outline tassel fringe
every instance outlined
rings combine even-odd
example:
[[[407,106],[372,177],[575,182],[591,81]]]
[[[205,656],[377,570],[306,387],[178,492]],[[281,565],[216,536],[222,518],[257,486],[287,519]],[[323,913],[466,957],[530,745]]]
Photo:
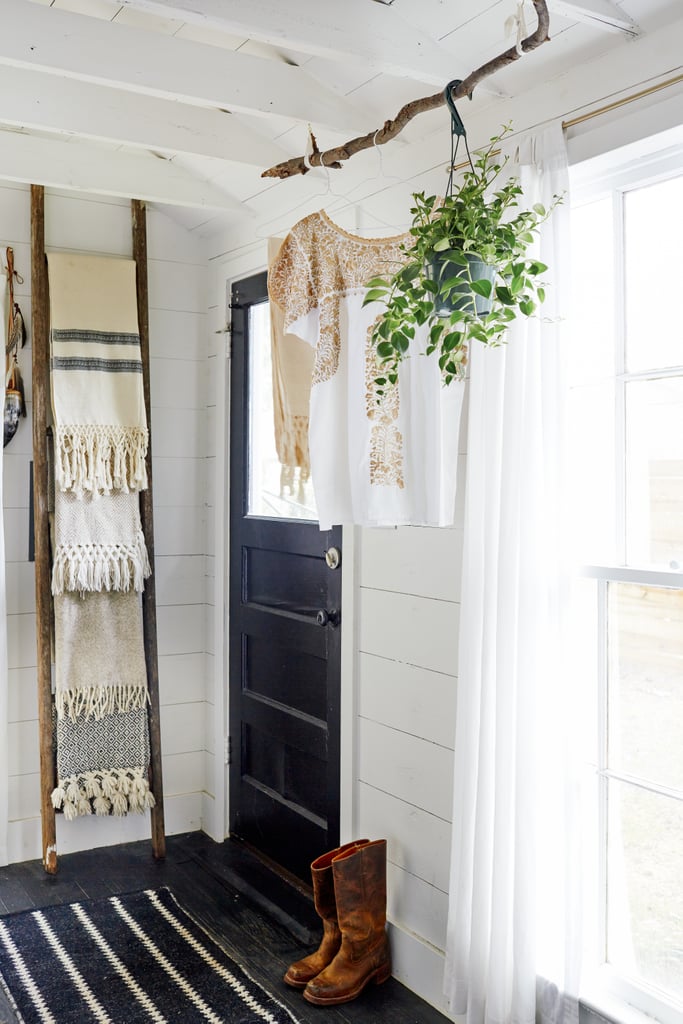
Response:
[[[144,580],[152,574],[143,533],[140,530],[135,545],[114,544],[62,545],[56,549],[52,578],[52,593],[58,595],[66,592],[144,590]]]
[[[155,806],[155,799],[151,792],[144,767],[85,772],[60,781],[50,796],[55,809],[63,809],[66,821],[94,813],[99,816],[123,816],[129,813],[141,813]]]
[[[57,485],[61,491],[73,491],[80,500],[87,491],[94,495],[109,494],[116,490],[125,492],[145,490],[148,485],[145,461],[148,444],[148,433],[147,428],[85,424],[87,425],[57,426],[56,431],[55,456]]]
[[[145,707],[150,699],[146,685],[99,687],[95,686],[83,689],[58,690],[55,695],[55,706],[59,720],[67,718],[74,722],[82,716],[84,721],[92,718],[100,720],[109,715],[139,710]]]

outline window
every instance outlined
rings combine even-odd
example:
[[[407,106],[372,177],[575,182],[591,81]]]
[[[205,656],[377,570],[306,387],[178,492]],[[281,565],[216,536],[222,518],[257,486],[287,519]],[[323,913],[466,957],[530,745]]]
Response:
[[[587,859],[594,872],[593,898],[588,912],[594,963],[602,989],[661,1020],[680,1019],[683,1003],[683,300],[683,147],[670,147],[660,158],[626,164],[592,182],[579,178],[572,218],[573,303],[571,428],[578,558],[586,564],[579,602],[584,668],[597,727],[586,733],[586,757],[592,768],[593,816]]]

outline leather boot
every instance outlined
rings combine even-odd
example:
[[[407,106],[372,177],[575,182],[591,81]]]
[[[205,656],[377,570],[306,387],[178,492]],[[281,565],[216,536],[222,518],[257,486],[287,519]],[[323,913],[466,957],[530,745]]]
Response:
[[[369,842],[369,839],[359,839],[343,845],[325,853],[312,862],[311,869],[315,910],[323,921],[323,938],[317,951],[291,965],[284,976],[284,982],[295,988],[304,989],[307,983],[332,961],[341,946],[341,935],[338,924],[331,862],[337,856]]]
[[[341,947],[331,963],[307,984],[303,994],[306,1000],[317,1005],[333,1005],[354,1000],[369,982],[380,984],[391,976],[391,965],[386,928],[386,840],[378,840],[341,853],[332,860],[332,867],[338,921],[341,932]]]

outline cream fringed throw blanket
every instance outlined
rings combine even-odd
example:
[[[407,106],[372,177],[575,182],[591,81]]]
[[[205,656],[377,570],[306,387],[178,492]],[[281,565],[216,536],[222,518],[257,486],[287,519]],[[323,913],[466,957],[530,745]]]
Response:
[[[139,595],[131,590],[127,593],[66,593],[54,596],[56,688],[55,696],[58,784],[52,795],[53,806],[63,808],[67,818],[88,814],[123,814],[142,811],[155,804],[148,784],[149,746],[147,715],[148,689],[144,654],[142,616]]]
[[[141,525],[138,494],[118,492],[96,498],[85,494],[81,500],[71,491],[62,492],[57,490],[55,494],[54,543],[52,586],[53,595],[68,591],[123,591],[144,589],[144,581],[151,573],[144,536]]]
[[[310,465],[308,441],[310,395],[315,352],[311,347],[299,338],[285,331],[283,310],[272,301],[270,307],[275,442],[278,459],[282,467],[281,480],[281,495],[288,489],[294,491],[295,470],[299,468],[299,488],[310,478]],[[276,261],[283,239],[271,237],[268,241],[268,261],[269,267]]]
[[[127,593],[66,593],[54,596],[55,642],[55,704],[59,718],[68,717],[74,720],[79,717],[100,719],[108,714],[145,707],[147,700],[147,681],[144,651],[142,616],[139,595],[131,591]]]
[[[109,494],[114,490],[137,491],[147,487],[145,460],[148,440],[137,315],[135,261],[118,258],[68,253],[49,253],[48,258],[51,328],[51,375],[53,412],[55,424],[55,464],[57,488],[81,496],[86,493]]]

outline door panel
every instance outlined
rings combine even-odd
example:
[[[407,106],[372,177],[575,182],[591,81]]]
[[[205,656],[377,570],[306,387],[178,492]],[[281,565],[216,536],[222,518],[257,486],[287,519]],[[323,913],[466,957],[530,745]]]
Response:
[[[323,532],[310,516],[315,514],[312,498],[301,488],[294,503],[290,490],[281,486],[280,467],[274,464],[273,417],[268,391],[270,342],[265,273],[238,283],[233,289],[231,403],[230,598],[230,713],[233,757],[230,772],[230,832],[309,883],[309,864],[318,854],[339,843],[339,705],[341,569],[327,566],[325,552],[333,546],[341,550],[341,529]]]

